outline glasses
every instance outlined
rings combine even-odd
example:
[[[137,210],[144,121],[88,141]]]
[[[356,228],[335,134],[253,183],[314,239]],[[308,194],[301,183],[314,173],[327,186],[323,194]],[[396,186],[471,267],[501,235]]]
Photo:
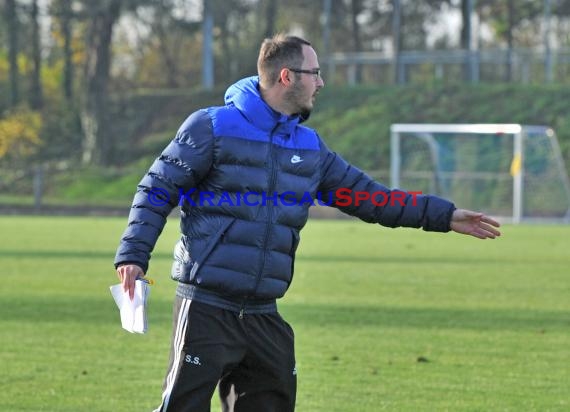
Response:
[[[319,68],[309,70],[305,69],[291,68],[287,69],[293,72],[298,73],[310,74],[314,76],[313,78],[315,82],[316,81],[321,77],[321,69]]]

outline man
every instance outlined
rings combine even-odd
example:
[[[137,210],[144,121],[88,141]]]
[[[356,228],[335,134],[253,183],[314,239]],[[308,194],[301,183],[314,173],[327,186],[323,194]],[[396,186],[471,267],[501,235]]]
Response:
[[[210,107],[191,114],[139,184],[127,226],[116,255],[115,264],[124,289],[133,295],[135,279],[145,276],[151,252],[172,208],[181,203],[181,241],[176,245],[172,276],[179,281],[174,308],[174,325],[170,366],[165,380],[162,403],[158,411],[209,411],[212,395],[218,382],[225,411],[294,411],[296,380],[293,331],[277,312],[275,300],[284,295],[292,280],[294,257],[299,240],[299,231],[306,223],[311,199],[331,199],[332,206],[368,222],[393,227],[404,226],[442,232],[453,231],[483,239],[499,237],[498,223],[483,214],[455,208],[452,203],[434,196],[417,196],[389,190],[329,150],[315,131],[300,124],[308,118],[319,90],[323,87],[317,56],[310,43],[300,38],[278,35],[262,43],[258,60],[258,77],[245,78],[227,89],[224,107]],[[372,196],[383,194],[385,202]]]

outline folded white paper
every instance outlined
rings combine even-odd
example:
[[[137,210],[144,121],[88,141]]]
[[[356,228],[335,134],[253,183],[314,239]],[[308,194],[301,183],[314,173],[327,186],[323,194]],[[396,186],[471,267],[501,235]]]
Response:
[[[114,285],[110,287],[111,293],[119,309],[122,327],[126,330],[132,333],[145,333],[147,329],[146,304],[150,291],[149,285],[145,282],[140,280],[135,280],[135,286],[134,297],[131,301],[128,292],[124,292],[121,284]]]

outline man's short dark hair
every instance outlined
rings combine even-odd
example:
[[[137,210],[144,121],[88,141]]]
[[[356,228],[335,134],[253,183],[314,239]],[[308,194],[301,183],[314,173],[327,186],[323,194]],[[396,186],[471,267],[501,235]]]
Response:
[[[264,87],[269,87],[275,84],[278,80],[281,69],[288,67],[300,67],[303,61],[303,45],[311,46],[311,43],[299,37],[281,34],[277,34],[271,38],[265,38],[261,45],[257,65],[258,73],[260,78],[260,82]]]

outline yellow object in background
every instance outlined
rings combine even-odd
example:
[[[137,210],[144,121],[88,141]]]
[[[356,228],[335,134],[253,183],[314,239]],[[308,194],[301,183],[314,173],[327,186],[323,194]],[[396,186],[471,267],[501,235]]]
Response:
[[[521,170],[522,162],[522,157],[520,154],[516,154],[518,155],[515,155],[511,163],[510,169],[510,173],[513,177],[519,174]]]

